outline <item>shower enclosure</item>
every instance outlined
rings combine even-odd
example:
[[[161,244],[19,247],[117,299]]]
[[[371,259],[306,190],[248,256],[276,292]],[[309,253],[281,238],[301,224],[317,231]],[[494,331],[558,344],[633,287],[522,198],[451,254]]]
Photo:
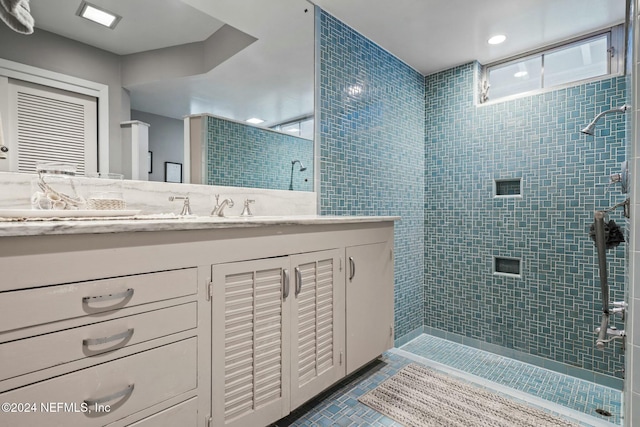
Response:
[[[607,293],[601,289],[597,249],[588,234],[596,212],[605,210],[627,199],[620,184],[610,185],[611,175],[621,174],[621,165],[626,160],[627,114],[615,114],[626,111],[627,78],[620,76],[479,107],[463,91],[473,89],[480,66],[472,64],[427,77],[426,183],[425,188],[425,332],[572,376],[622,390],[624,373],[624,340],[607,341],[625,329],[622,318],[612,314],[620,308],[608,303],[625,301],[627,255],[626,244],[607,250]],[[613,219],[623,231],[628,229],[623,207],[607,213],[607,221]],[[443,92],[456,113],[454,118],[446,113],[437,104]],[[439,182],[436,177],[447,177],[448,186]],[[590,411],[605,410],[594,403]],[[603,297],[607,323],[603,322]],[[457,85],[444,87],[448,81],[455,81]],[[595,331],[599,326],[603,331],[599,338]]]

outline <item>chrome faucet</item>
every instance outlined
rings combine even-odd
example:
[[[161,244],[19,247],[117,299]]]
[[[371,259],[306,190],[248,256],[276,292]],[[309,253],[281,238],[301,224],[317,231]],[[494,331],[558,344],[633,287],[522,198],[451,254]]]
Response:
[[[211,213],[211,216],[215,216],[224,217],[224,209],[226,206],[230,207],[230,208],[234,206],[234,204],[233,200],[229,198],[225,199],[221,202],[219,202],[219,195],[215,195],[216,200],[216,204],[214,208]]]

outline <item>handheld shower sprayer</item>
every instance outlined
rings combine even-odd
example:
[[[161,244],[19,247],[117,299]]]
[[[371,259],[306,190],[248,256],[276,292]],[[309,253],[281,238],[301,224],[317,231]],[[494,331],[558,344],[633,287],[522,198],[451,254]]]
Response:
[[[600,118],[607,114],[612,113],[623,113],[627,111],[630,107],[627,105],[621,105],[623,106],[604,111],[597,115],[585,128],[581,129],[582,133],[593,136],[595,127]]]

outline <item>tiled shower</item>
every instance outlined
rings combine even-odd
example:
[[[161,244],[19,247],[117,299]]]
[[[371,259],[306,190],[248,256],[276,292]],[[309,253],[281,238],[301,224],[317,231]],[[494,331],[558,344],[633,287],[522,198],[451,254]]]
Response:
[[[476,62],[426,77],[426,170],[425,211],[439,214],[425,216],[425,325],[434,334],[517,357],[548,368],[621,388],[621,382],[610,379],[622,376],[623,354],[619,345],[612,343],[603,351],[595,349],[594,329],[600,323],[601,301],[595,247],[588,235],[594,212],[624,200],[620,185],[609,185],[610,175],[619,172],[626,158],[625,115],[610,117],[596,129],[595,138],[578,132],[600,111],[625,104],[627,91],[626,77],[616,77],[499,103],[476,106],[473,97],[481,69]],[[612,301],[623,301],[625,278],[625,245],[608,251]],[[521,274],[496,274],[493,263],[496,258],[520,260]],[[495,196],[496,183],[502,180],[520,181],[520,195]],[[624,227],[622,212],[613,212],[610,217]]]
[[[313,191],[313,141],[305,139],[213,116],[206,116],[207,142],[207,183],[225,186],[235,186],[240,185],[245,187],[287,190],[291,188],[296,191]],[[293,160],[300,160],[307,170],[301,172],[299,166],[292,168]],[[268,152],[276,154],[272,156],[264,156],[268,146]]]
[[[595,247],[589,236],[594,210],[610,206],[624,198],[619,185],[609,185],[610,175],[619,172],[626,155],[626,115],[611,116],[599,125],[593,138],[579,132],[599,111],[625,104],[630,90],[627,76],[615,77],[507,101],[476,105],[475,94],[479,83],[480,65],[474,62],[425,77],[327,13],[319,10],[317,16],[319,71],[316,77],[319,89],[320,213],[340,215],[400,215],[395,238],[395,309],[397,342],[402,343],[423,332],[621,389],[625,354],[618,343],[611,343],[602,351],[595,348],[594,329],[600,324],[600,292]],[[623,300],[626,273],[626,249],[624,244],[608,252],[612,301]],[[619,212],[610,215],[621,226],[626,222]],[[506,272],[495,272],[496,264],[508,266]],[[506,194],[496,196],[496,187],[506,188]]]
[[[324,215],[402,215],[402,220],[396,224],[395,243],[395,337],[403,336],[421,328],[423,324],[424,232],[424,94],[424,77],[408,66],[324,11],[320,11],[316,16],[316,35],[320,72],[316,75],[319,92],[319,121],[320,213]]]

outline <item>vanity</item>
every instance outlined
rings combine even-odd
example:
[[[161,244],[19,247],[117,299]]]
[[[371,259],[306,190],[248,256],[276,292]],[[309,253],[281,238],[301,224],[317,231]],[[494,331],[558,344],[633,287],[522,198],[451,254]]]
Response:
[[[8,402],[0,413],[0,425],[23,426],[266,426],[284,416],[393,346],[393,228],[396,217],[327,217],[306,215],[256,218],[134,219],[82,221],[0,222],[0,403]]]

